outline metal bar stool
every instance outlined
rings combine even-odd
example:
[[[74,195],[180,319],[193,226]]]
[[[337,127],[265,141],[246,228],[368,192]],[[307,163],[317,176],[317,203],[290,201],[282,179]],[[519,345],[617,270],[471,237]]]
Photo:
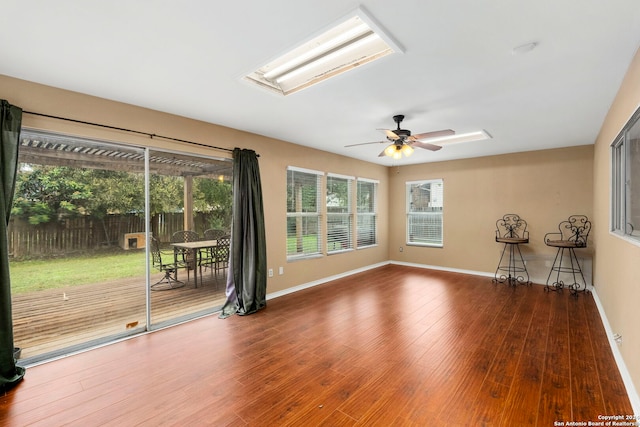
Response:
[[[520,244],[525,244],[529,242],[529,234],[527,230],[527,222],[515,214],[506,214],[496,222],[496,234],[495,238],[496,242],[505,244],[504,245],[494,277],[493,283],[506,283],[511,286],[515,286],[518,284],[531,285],[527,269],[519,247]]]
[[[591,228],[591,224],[587,217],[583,215],[572,215],[566,220],[559,223],[559,232],[549,233],[545,234],[545,245],[557,248],[556,255],[545,286],[545,291],[561,291],[565,286],[569,288],[572,295],[577,296],[579,292],[590,292],[587,288],[586,281],[579,262],[575,252],[575,248],[586,248],[588,235]],[[566,284],[563,279],[568,279],[572,283]],[[553,279],[552,278],[554,272],[556,273]],[[578,280],[581,279],[582,283]]]

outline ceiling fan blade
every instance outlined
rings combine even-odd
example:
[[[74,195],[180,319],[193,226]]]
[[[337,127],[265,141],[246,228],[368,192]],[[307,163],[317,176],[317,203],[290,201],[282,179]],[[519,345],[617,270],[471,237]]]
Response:
[[[386,129],[376,129],[384,132],[388,139],[392,140],[393,141],[397,140],[400,137],[397,135],[392,130]]]
[[[378,156],[378,157],[382,157],[386,156],[385,151],[384,149]]]
[[[387,143],[388,145],[389,141],[375,141],[373,142],[360,143],[347,145],[343,146],[346,147],[351,147],[365,145],[374,144]]]
[[[432,151],[437,151],[441,149],[442,147],[438,145],[432,144],[426,142],[422,142],[417,140],[412,140],[409,144],[414,147],[417,147],[426,149]]]
[[[419,140],[440,137],[454,135],[455,133],[456,132],[450,129],[444,129],[446,130],[442,130],[429,132],[418,134],[413,135],[412,138],[413,139]]]

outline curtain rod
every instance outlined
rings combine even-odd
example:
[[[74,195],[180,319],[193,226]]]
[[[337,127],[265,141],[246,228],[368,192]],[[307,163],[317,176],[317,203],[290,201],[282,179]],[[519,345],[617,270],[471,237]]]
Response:
[[[85,121],[67,118],[45,114],[27,111],[23,111],[24,114],[28,114],[50,118],[66,121],[88,125],[121,131],[147,136],[151,138],[159,138],[183,143],[230,152],[233,152],[233,149],[208,145],[196,142],[176,138],[159,135],[141,131],[134,130],[101,124]]]

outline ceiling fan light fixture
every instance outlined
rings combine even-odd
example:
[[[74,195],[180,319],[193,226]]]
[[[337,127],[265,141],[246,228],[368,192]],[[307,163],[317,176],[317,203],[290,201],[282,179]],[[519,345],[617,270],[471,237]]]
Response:
[[[394,157],[394,156],[398,150],[395,144],[390,144],[384,151],[385,155],[389,157]]]
[[[413,147],[409,145],[405,144],[406,145],[403,145],[401,150],[405,157],[408,157],[412,155],[414,151]]]
[[[391,144],[385,148],[384,153],[386,156],[391,157],[396,160],[402,159],[403,153],[406,158],[412,155],[414,151],[413,147],[407,144],[398,145],[394,143],[395,144]]]

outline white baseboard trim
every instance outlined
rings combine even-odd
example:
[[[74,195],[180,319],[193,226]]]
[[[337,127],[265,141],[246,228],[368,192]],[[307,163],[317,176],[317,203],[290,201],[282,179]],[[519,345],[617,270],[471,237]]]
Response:
[[[618,346],[613,337],[614,335],[605,312],[595,288],[591,287],[591,291],[593,296],[606,332],[611,349],[626,388],[628,396],[635,415],[640,414],[640,397],[634,385],[631,377]]]
[[[327,277],[321,279],[306,283],[296,286],[280,291],[273,292],[266,295],[266,299],[268,300],[286,295],[302,290],[326,283],[335,280],[349,276],[358,273],[390,264],[390,261],[375,264],[352,270],[339,274]]]
[[[410,263],[397,261],[389,261],[390,264],[406,266],[428,269],[438,270],[443,271],[466,274],[480,276],[490,277],[494,277],[494,273],[492,273],[477,271],[461,269],[430,265],[414,263]]]

